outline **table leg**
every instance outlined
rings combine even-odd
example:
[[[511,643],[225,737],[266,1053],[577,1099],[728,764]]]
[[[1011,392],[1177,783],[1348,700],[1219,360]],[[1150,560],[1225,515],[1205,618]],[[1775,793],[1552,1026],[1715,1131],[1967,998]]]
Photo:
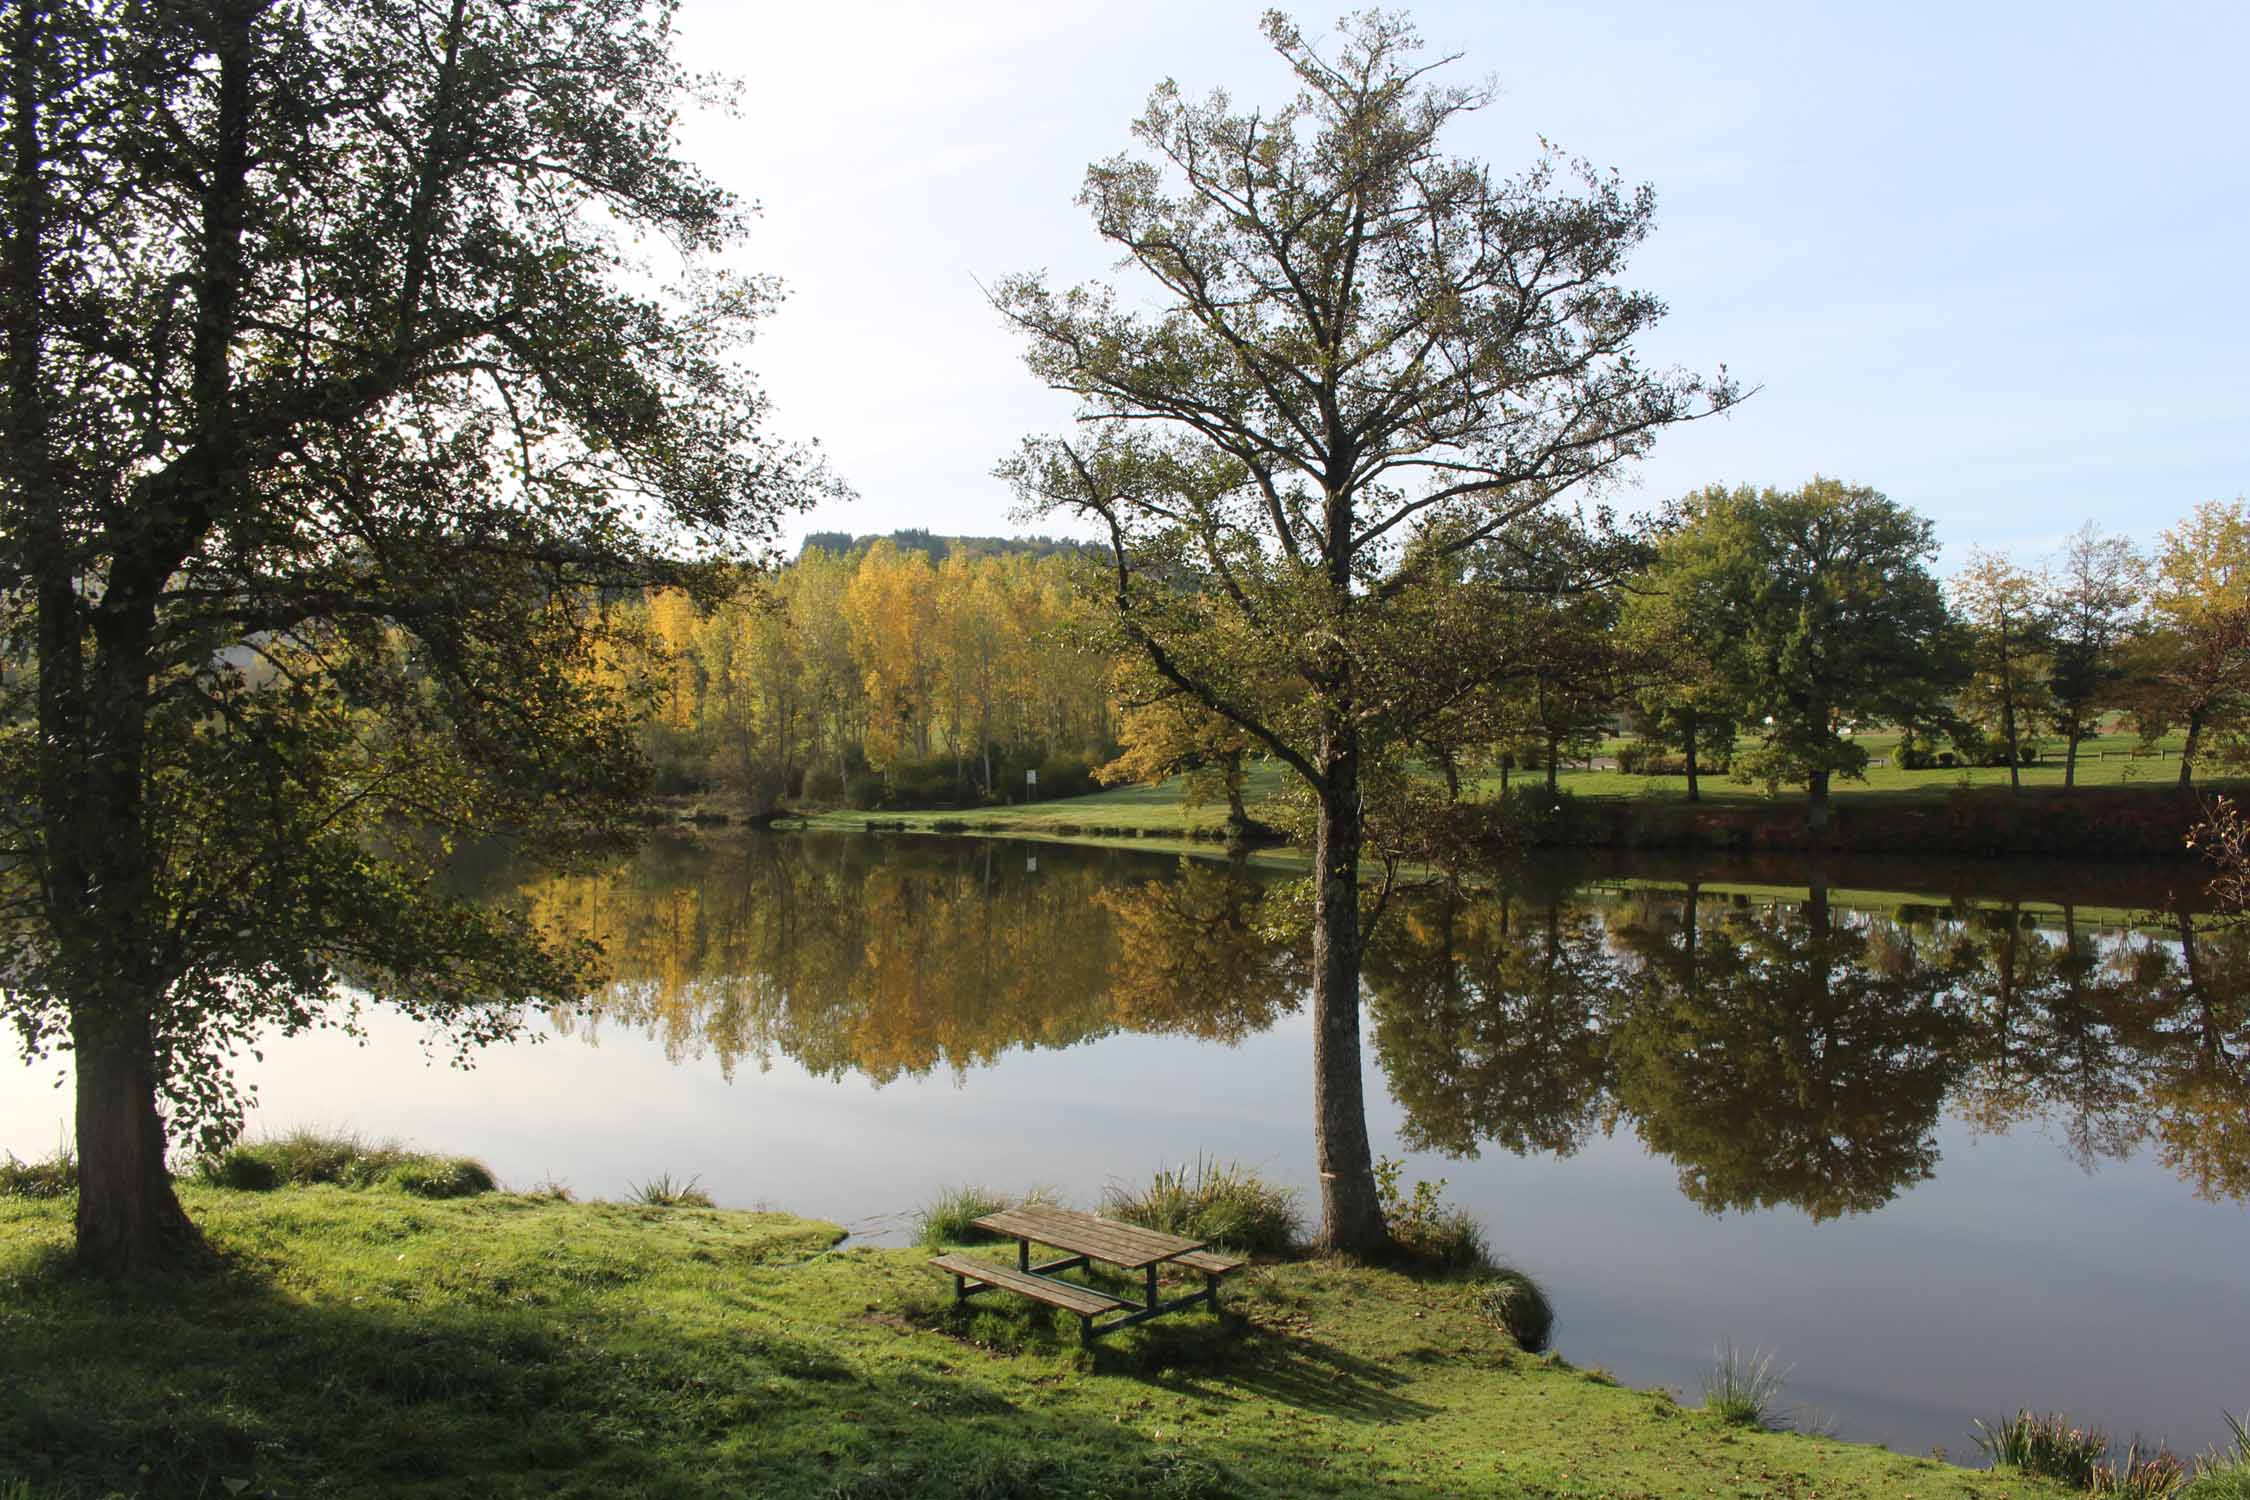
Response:
[[[1146,1308],[1153,1312],[1158,1305],[1157,1266],[1151,1263],[1146,1269]]]
[[[1030,1242],[1025,1239],[1019,1239],[1018,1243],[1019,1255],[1019,1270],[1028,1272],[1030,1268],[1029,1248]]]

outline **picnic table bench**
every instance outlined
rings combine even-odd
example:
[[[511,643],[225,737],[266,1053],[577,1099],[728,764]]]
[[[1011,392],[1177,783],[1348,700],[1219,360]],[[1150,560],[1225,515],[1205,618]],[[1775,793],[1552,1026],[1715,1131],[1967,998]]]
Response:
[[[1109,1332],[1202,1303],[1217,1309],[1220,1279],[1243,1262],[1210,1251],[1205,1242],[1048,1205],[1028,1205],[977,1218],[975,1227],[1017,1240],[1018,1266],[1010,1268],[979,1257],[951,1254],[934,1257],[931,1265],[953,1274],[957,1303],[990,1289],[1007,1290],[1078,1315],[1086,1344]],[[1088,1266],[1093,1261],[1145,1272],[1145,1300],[1138,1303],[1061,1277],[1056,1273]],[[1157,1277],[1163,1266],[1176,1266],[1203,1273],[1204,1289],[1166,1302],[1159,1299]],[[1029,1254],[1034,1243],[1067,1252],[1060,1258],[1033,1265]],[[1097,1327],[1096,1317],[1119,1309],[1123,1315]]]

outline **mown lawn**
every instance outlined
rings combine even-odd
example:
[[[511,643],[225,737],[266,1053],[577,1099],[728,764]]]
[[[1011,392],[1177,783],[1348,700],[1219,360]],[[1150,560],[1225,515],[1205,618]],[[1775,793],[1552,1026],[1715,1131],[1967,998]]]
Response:
[[[1215,834],[1226,822],[1224,803],[1184,804],[1179,777],[1158,784],[1113,788],[1085,796],[1042,802],[956,810],[838,811],[815,814],[802,821],[806,827],[857,830],[874,824],[917,832],[1001,833],[1093,843]],[[1838,803],[1860,803],[1877,798],[1935,802],[1964,787],[2006,787],[2009,774],[2004,766],[1904,771],[1894,765],[1898,734],[1870,734],[1862,741],[1880,765],[1871,766],[1864,781],[1836,781],[1831,794]],[[2178,774],[2180,737],[2170,736],[2143,755],[2134,736],[2116,733],[2082,747],[2076,781],[2086,787],[2171,786]],[[1644,776],[1566,766],[1558,771],[1558,788],[1575,796],[1682,800],[1687,787],[1683,776]],[[1716,806],[1802,804],[1804,789],[1786,785],[1770,796],[1762,785],[1709,775],[1699,778],[1701,799]],[[1283,792],[1289,772],[1275,762],[1253,765],[1246,794],[1253,816],[1273,817],[1271,808],[1260,809]],[[2064,774],[2058,755],[2021,771],[2025,788],[2061,788]],[[1500,777],[1496,773],[1469,779],[1463,790],[1472,796],[1491,797],[1500,793]],[[1543,772],[1513,773],[1512,786],[1541,783]],[[1624,740],[1607,743],[1600,754],[1612,758]]]
[[[0,1495],[519,1496],[1152,1497],[1583,1495],[2025,1497],[2060,1493],[2044,1485],[1818,1438],[1748,1430],[1510,1346],[1461,1286],[1309,1261],[1246,1271],[1222,1320],[1201,1311],[1122,1334],[1088,1356],[1070,1329],[1006,1305],[961,1318],[920,1251],[834,1250],[838,1229],[781,1215],[585,1204],[499,1194],[433,1203],[391,1189],[289,1188],[263,1193],[188,1186],[182,1196],[222,1257],[218,1274],[123,1290],[84,1282],[63,1269],[68,1202],[0,1199]],[[1600,1289],[1560,1287],[1565,1347],[1571,1302]]]

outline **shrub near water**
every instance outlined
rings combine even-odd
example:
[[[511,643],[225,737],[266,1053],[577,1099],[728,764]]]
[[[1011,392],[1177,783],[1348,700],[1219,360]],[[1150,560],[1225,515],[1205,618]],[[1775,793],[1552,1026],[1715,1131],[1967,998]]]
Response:
[[[2232,1451],[2221,1450],[2206,1454],[2197,1461],[2194,1481],[2182,1492],[2183,1500],[2250,1500],[2250,1412],[2239,1421],[2230,1414],[2225,1415],[2233,1438]]]
[[[1162,1232],[1182,1235],[1246,1254],[1280,1256],[1292,1253],[1302,1228],[1295,1192],[1267,1181],[1250,1168],[1199,1158],[1192,1166],[1159,1169],[1144,1188],[1113,1183],[1104,1191],[1103,1210],[1110,1216]]]
[[[1487,1317],[1510,1336],[1519,1347],[1530,1353],[1542,1353],[1551,1345],[1555,1311],[1545,1293],[1529,1275],[1512,1267],[1496,1268],[1479,1293],[1479,1306]]]
[[[8,1153],[0,1163],[0,1196],[38,1199],[59,1198],[75,1195],[77,1187],[77,1165],[74,1154],[66,1149],[59,1149],[54,1156],[40,1162],[23,1162]]]
[[[385,1185],[423,1198],[441,1199],[468,1197],[493,1191],[497,1184],[489,1169],[474,1159],[409,1151],[395,1142],[370,1143],[353,1134],[300,1130],[252,1144],[244,1144],[198,1159],[195,1175],[212,1186],[248,1191],[266,1191],[283,1186],[331,1185],[361,1189]]]
[[[919,1243],[933,1249],[988,1240],[994,1237],[972,1225],[975,1219],[1011,1207],[1010,1201],[989,1188],[966,1184],[942,1190],[919,1211]]]
[[[2111,1444],[2102,1429],[2077,1426],[2059,1412],[2041,1416],[2024,1409],[1992,1426],[1977,1421],[1975,1441],[1996,1466],[2005,1465],[2028,1475],[2055,1479],[2075,1488],[2094,1489],[2097,1468],[2105,1462]]]

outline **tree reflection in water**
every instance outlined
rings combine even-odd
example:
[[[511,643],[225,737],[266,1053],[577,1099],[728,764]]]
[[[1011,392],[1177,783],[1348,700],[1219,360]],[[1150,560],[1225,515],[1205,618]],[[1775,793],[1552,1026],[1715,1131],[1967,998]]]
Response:
[[[1467,1156],[1481,1149],[1567,1154],[1620,1125],[1678,1166],[1682,1191],[1712,1212],[1794,1205],[1818,1219],[1875,1209],[1937,1169],[1937,1128],[1947,1110],[1980,1132],[2038,1123],[2089,1169],[2147,1144],[2204,1198],[2250,1198],[2250,930],[2172,914],[2130,926],[2014,907],[1837,907],[1822,882],[1796,898],[1712,897],[1700,890],[1577,891],[1518,878],[1495,890],[1448,887],[1393,898],[1365,963],[1374,1045],[1413,1147]],[[617,1024],[658,1035],[675,1058],[712,1055],[726,1071],[783,1056],[818,1074],[888,1080],[948,1068],[961,1077],[1017,1048],[1067,1048],[1124,1030],[1232,1043],[1265,1030],[1301,1003],[1306,961],[1266,883],[1236,865],[985,842],[804,836],[657,845],[617,871],[542,881],[520,893],[536,920],[605,945],[615,980],[565,1024],[590,1036]]]

